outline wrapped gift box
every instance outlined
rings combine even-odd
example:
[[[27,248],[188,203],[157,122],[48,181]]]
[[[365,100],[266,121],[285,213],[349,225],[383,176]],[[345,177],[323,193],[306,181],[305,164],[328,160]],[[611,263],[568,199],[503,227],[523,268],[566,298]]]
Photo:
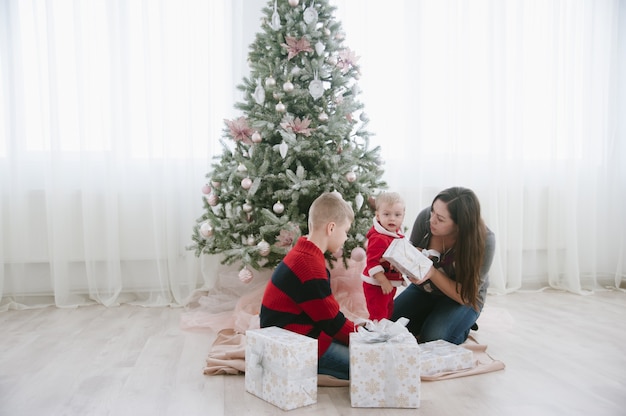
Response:
[[[421,376],[428,376],[473,368],[474,366],[473,352],[461,346],[442,340],[438,340],[420,344],[421,352],[420,358],[421,364]]]
[[[383,255],[384,259],[394,266],[396,270],[407,276],[421,281],[431,267],[433,263],[428,257],[423,254],[405,238],[400,238],[393,240]]]
[[[379,337],[375,329],[369,333],[361,328],[350,336],[350,395],[352,407],[382,407],[405,408],[418,408],[420,404],[420,349],[414,336],[409,333],[402,327],[407,332],[388,337],[384,336]]]
[[[276,327],[269,327],[246,331],[245,368],[245,387],[246,391],[284,410],[288,410],[316,403],[317,399],[317,375],[318,351],[317,340],[291,331]]]

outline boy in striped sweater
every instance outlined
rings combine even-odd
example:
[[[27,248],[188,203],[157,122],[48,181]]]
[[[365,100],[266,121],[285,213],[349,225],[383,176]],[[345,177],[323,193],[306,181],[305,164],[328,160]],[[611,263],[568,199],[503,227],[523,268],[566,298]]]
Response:
[[[331,292],[330,275],[324,255],[326,251],[333,253],[342,248],[354,218],[354,213],[350,205],[344,201],[338,193],[324,193],[313,202],[309,210],[308,224],[309,234],[300,238],[275,270],[264,292],[260,314],[260,327],[278,326],[294,332],[318,339],[318,373],[345,380],[349,380],[349,354],[348,350],[349,334],[355,331],[355,324],[344,316],[337,301]]]

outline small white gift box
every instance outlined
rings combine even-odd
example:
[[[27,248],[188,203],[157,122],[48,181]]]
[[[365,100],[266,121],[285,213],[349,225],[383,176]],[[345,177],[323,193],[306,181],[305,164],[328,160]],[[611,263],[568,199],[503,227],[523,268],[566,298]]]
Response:
[[[433,262],[419,250],[411,244],[409,240],[405,238],[399,238],[393,240],[383,255],[383,259],[387,261],[394,266],[394,268],[404,275],[418,280],[422,280],[431,267]]]
[[[429,376],[437,374],[442,374],[467,369],[474,368],[473,352],[461,346],[442,340],[438,340],[420,344],[421,352],[420,361],[421,359],[421,376]]]
[[[245,387],[246,391],[284,410],[288,410],[316,403],[317,399],[317,375],[318,351],[317,340],[291,331],[276,327],[268,327],[246,331],[245,368]]]
[[[405,408],[418,408],[420,404],[420,349],[414,336],[410,334],[403,325],[386,320],[367,326],[371,331],[361,328],[350,336],[350,395],[352,407],[382,407]]]

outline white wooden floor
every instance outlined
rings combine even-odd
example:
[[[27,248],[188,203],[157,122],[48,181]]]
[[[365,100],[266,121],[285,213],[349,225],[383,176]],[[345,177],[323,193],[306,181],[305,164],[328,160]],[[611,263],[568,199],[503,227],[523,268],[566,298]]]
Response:
[[[243,376],[206,376],[202,374],[203,363],[215,336],[212,332],[180,330],[179,319],[182,309],[123,306],[109,309],[97,306],[74,309],[51,308],[0,313],[0,415],[194,415],[215,416],[264,415],[423,415],[451,416],[468,415],[626,415],[626,293],[607,291],[585,296],[547,291],[489,297],[480,329],[474,334],[479,343],[487,344],[492,356],[505,362],[506,369],[498,372],[451,380],[422,383],[420,409],[351,409],[348,388],[319,388],[317,404],[285,412],[245,392]]]

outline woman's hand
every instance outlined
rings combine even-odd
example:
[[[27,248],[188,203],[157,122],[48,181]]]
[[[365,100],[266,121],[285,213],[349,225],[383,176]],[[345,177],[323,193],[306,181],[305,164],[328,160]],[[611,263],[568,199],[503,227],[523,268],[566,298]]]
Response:
[[[455,281],[448,277],[442,268],[438,269],[432,266],[430,270],[427,274],[428,278],[447,296],[461,305],[467,304],[463,300],[460,294],[461,292],[461,286]]]
[[[435,269],[434,267],[430,267],[426,274],[420,279],[415,278],[407,276],[408,279],[413,283],[418,285],[423,283],[430,279],[434,273]]]

